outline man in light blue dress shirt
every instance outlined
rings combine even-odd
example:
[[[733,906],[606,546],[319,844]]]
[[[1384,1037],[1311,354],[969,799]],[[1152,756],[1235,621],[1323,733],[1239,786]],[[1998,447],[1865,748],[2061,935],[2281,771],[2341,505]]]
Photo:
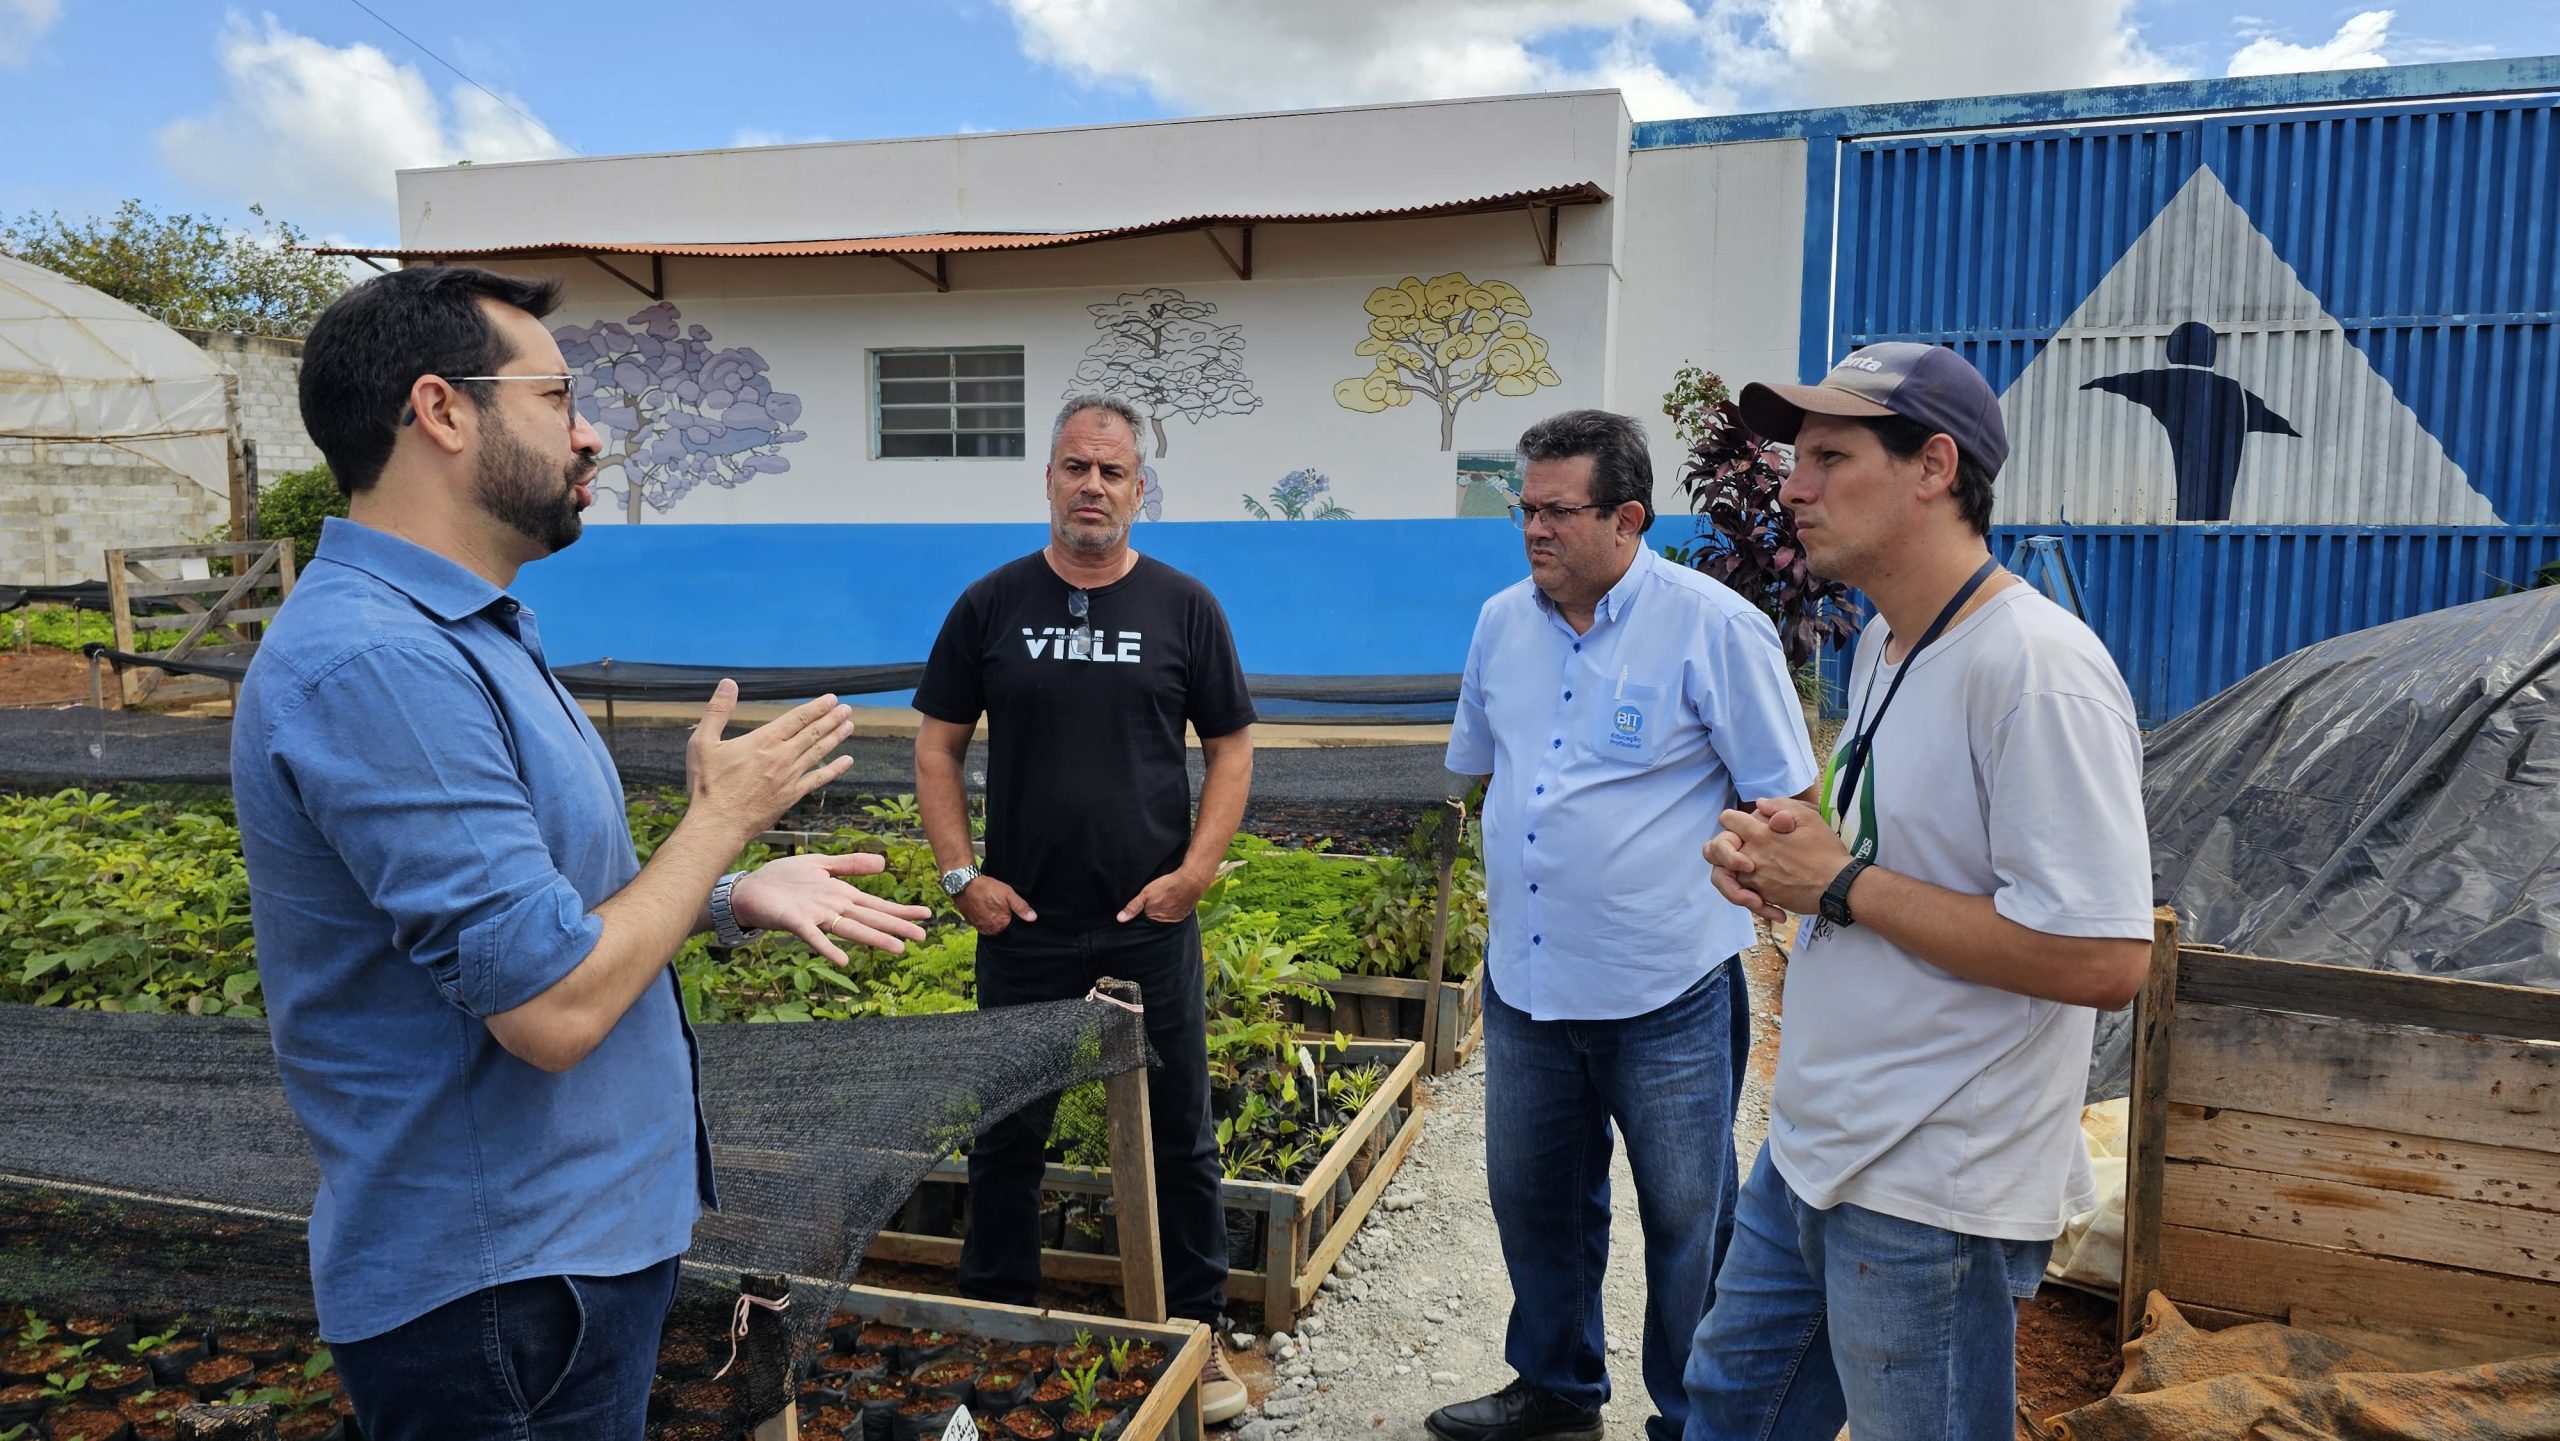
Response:
[[[785,928],[840,964],[839,940],[897,950],[927,912],[865,896],[839,878],[880,870],[878,857],[795,856],[744,875],[721,873],[780,812],[850,764],[825,759],[850,730],[849,713],[826,696],[740,738],[723,740],[736,689],[724,680],[687,748],[687,812],[644,867],[636,859],[615,764],[583,713],[550,674],[533,614],[505,592],[520,566],[574,542],[593,491],[598,435],[577,412],[560,350],[541,322],[559,288],[455,266],[389,272],[336,300],[309,333],[301,373],[303,419],[349,499],[271,627],[241,689],[233,733],[233,777],[264,991],[284,1089],[314,1148],[322,1178],[309,1229],[318,1326],[372,1441],[634,1441],[642,1434],[661,1326],[699,1208],[715,1201],[693,1046],[669,959],[692,932]]]
[[[1462,775],[1488,777],[1482,841],[1491,910],[1486,996],[1487,1166],[1493,1209],[1514,1295],[1505,1353],[1518,1378],[1500,1392],[1432,1412],[1427,1429],[1445,1441],[1597,1440],[1609,1387],[1600,1293],[1608,1255],[1612,1129],[1626,1138],[1644,1236],[1648,1296],[1642,1350],[1655,1441],[1679,1437],[1688,1411],[1681,1376],[1689,1339],[1708,1306],[1738,1186],[1731,1130],[1751,1035],[1739,956],[1755,939],[1751,917],[1713,891],[1698,855],[1734,799],[1807,794],[1816,776],[1798,697],[1772,622],[1728,587],[1658,556],[1642,538],[1653,522],[1651,464],[1641,427],[1629,417],[1589,410],[1559,414],[1523,435],[1524,487],[1512,514],[1524,533],[1531,575],[1483,605],[1470,649],[1445,764]]]

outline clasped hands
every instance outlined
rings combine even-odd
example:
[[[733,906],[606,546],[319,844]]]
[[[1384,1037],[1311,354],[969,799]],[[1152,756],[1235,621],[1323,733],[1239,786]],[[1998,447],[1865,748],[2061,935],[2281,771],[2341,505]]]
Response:
[[[1725,810],[1719,818],[1724,829],[1701,849],[1718,894],[1774,925],[1786,923],[1788,913],[1816,914],[1823,893],[1851,858],[1845,845],[1824,821],[1817,807],[1792,797],[1758,800],[1750,810]]]

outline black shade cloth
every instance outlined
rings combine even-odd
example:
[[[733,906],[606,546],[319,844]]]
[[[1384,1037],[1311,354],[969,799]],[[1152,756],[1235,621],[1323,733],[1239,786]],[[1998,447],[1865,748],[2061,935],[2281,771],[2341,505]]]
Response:
[[[2153,733],[2146,747],[2145,799],[2153,850],[2155,898],[2177,909],[2184,939],[2275,958],[2512,984],[2560,987],[2560,650],[2560,589],[2546,589],[2447,609],[2325,641],[2276,662]],[[2089,1088],[2093,1097],[2125,1095],[2131,1051],[2127,1012],[2102,1016]]]
[[[737,681],[742,701],[798,699],[824,694],[854,696],[913,690],[923,674],[923,663],[846,667],[729,668],[615,661],[610,659],[554,667],[565,689],[578,698],[701,703],[722,677]],[[1423,719],[1402,708],[1455,706],[1461,677],[1451,674],[1376,676],[1247,675],[1247,685],[1256,702],[1273,700],[1368,709],[1382,724]],[[248,655],[192,656],[175,662],[92,643],[83,650],[124,667],[154,666],[175,672],[237,682],[247,674]],[[1345,720],[1341,715],[1292,715],[1288,718]],[[1427,718],[1447,721],[1446,709]]]
[[[103,613],[113,610],[109,587],[105,581],[90,581],[56,586],[0,585],[0,612],[7,612],[25,605],[56,605]],[[174,613],[180,608],[171,601],[157,598],[144,598],[130,601],[131,613],[142,614]]]

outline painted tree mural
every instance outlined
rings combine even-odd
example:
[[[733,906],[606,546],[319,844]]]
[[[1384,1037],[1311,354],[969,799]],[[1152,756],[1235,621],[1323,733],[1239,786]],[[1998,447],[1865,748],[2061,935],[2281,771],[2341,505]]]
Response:
[[[599,491],[618,490],[629,523],[640,523],[644,504],[664,515],[701,482],[732,489],[762,475],[789,471],[780,447],[806,438],[795,426],[803,411],[798,396],[772,390],[765,359],[750,347],[714,348],[712,333],[702,325],[680,326],[677,306],[661,301],[620,322],[562,326],[553,331],[576,378],[576,405],[606,440],[598,475]]]
[[[1176,289],[1155,287],[1122,294],[1116,301],[1087,307],[1102,335],[1088,347],[1063,398],[1096,391],[1129,401],[1149,418],[1158,459],[1167,453],[1166,419],[1177,416],[1194,424],[1221,414],[1249,414],[1263,405],[1244,371],[1242,326],[1210,323],[1219,308],[1212,302],[1190,299]]]
[[[1516,286],[1501,280],[1474,281],[1453,271],[1426,282],[1409,276],[1394,287],[1374,289],[1364,307],[1370,317],[1367,337],[1354,348],[1357,355],[1376,357],[1371,372],[1336,383],[1334,393],[1338,406],[1367,414],[1409,404],[1417,396],[1434,402],[1441,412],[1440,450],[1453,450],[1457,408],[1487,391],[1506,396],[1527,396],[1540,387],[1561,385],[1561,378],[1548,361],[1548,343],[1527,328],[1532,309]]]
[[[1353,513],[1331,498],[1329,477],[1309,467],[1290,472],[1271,490],[1267,504],[1248,493],[1242,495],[1243,509],[1258,521],[1278,518],[1290,520],[1308,519],[1323,520],[1353,518]]]

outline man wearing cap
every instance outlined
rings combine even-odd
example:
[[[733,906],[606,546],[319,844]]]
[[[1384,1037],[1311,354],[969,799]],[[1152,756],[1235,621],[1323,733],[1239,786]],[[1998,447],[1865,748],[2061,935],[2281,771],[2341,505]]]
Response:
[[[2150,866],[2140,791],[2140,742],[2128,688],[2087,626],[1993,563],[1986,548],[1994,478],[2008,451],[1996,395],[1953,350],[1894,342],[1855,351],[1816,386],[1750,385],[1739,402],[1752,427],[1795,446],[1796,466],[1783,491],[1813,570],[1861,588],[1879,610],[1862,635],[1847,690],[1849,717],[1816,804],[1773,798],[1730,813],[1706,852],[1718,891],[1770,919],[1805,917],[1791,961],[1770,1135],[1738,1202],[1734,1237],[1688,1362],[1689,1438],[1833,1438],[1845,1420],[1857,1441],[2009,1436],[2015,1421],[2015,1301],[2033,1293],[2065,1219],[2095,1204],[2078,1118],[2096,1011],[2128,1004],[2148,968]]]
[[[1482,837],[1491,911],[1486,990],[1486,1159],[1490,1197],[1513,1296],[1504,1355],[1518,1377],[1498,1393],[1440,1408],[1425,1423],[1439,1441],[1599,1438],[1610,1388],[1600,1298],[1609,1255],[1611,1150],[1622,1135],[1637,1193],[1647,1287],[1641,1366],[1657,1441],[1674,1441],[1684,1426],[1683,1352],[1705,1310],[1739,1186],[1731,1133],[1751,1032],[1738,955],[1755,940],[1749,915],[1710,891],[1693,856],[1726,807],[1763,795],[1810,794],[1815,773],[1800,703],[1772,622],[1733,590],[1655,553],[1641,538],[1652,522],[1653,473],[1641,425],[1625,415],[1578,409],[1534,425],[1517,444],[1526,469],[1515,517],[1531,573],[1484,604],[1467,661],[1445,764],[1464,776],[1489,776]]]

